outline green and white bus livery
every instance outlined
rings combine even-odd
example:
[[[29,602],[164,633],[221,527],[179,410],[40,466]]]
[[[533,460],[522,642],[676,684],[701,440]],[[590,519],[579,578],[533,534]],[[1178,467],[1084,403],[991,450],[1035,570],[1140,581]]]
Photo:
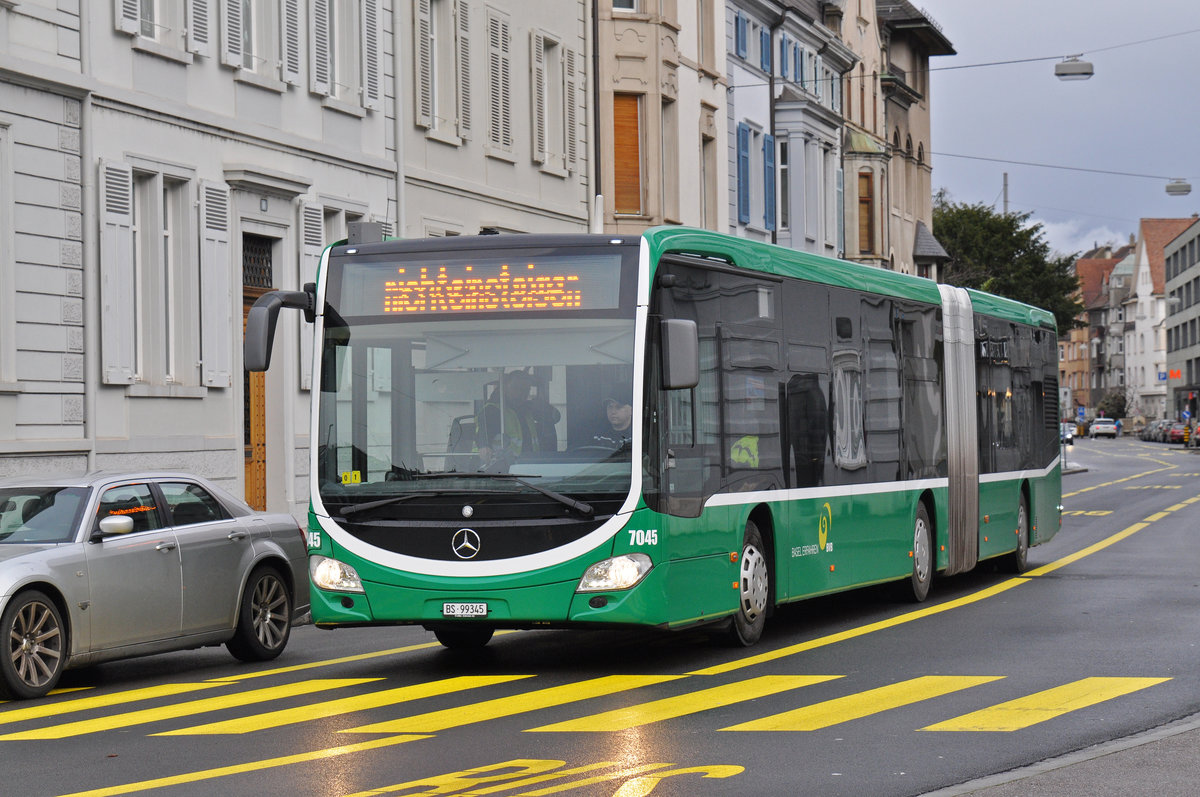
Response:
[[[1029,546],[1049,540],[1062,524],[1054,316],[1031,306],[922,279],[701,230],[672,227],[626,235],[511,235],[341,243],[323,252],[317,282],[301,291],[268,293],[251,309],[246,332],[246,369],[265,371],[279,308],[304,308],[314,334],[309,535],[313,620],[320,627],[423,624],[447,647],[481,647],[497,628],[642,626],[674,629],[719,623],[741,645],[757,641],[766,618],[781,604],[870,584],[900,581],[916,600],[925,599],[935,574],[963,573],[983,560],[1001,560],[1015,571],[1024,570]]]

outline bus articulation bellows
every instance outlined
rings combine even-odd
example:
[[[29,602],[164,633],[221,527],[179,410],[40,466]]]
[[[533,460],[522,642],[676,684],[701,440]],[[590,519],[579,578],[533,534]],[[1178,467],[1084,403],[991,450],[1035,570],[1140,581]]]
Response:
[[[641,626],[675,629],[711,624],[747,646],[759,639],[766,618],[781,604],[870,584],[899,581],[916,601],[925,599],[935,574],[958,574],[994,558],[1018,572],[1026,567],[1028,547],[1049,540],[1061,525],[1056,331],[1052,314],[1008,299],[702,230],[662,226],[639,235],[505,235],[344,243],[324,250],[315,286],[264,295],[249,314],[245,345],[246,369],[266,370],[279,308],[303,308],[314,334],[309,533],[313,620],[320,627],[423,624],[447,647],[481,647],[497,628]]]

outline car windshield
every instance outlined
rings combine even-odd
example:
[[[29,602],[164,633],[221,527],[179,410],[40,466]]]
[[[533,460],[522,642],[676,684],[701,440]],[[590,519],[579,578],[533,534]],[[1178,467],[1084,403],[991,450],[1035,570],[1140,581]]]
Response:
[[[89,490],[82,487],[25,486],[21,487],[0,487],[0,544],[60,543],[73,541],[81,512],[86,504]]]

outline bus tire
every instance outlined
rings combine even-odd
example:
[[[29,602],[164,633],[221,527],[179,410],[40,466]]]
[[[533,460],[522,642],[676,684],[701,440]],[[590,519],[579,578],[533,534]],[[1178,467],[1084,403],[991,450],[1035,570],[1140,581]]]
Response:
[[[913,566],[909,581],[908,598],[914,602],[922,602],[928,597],[933,577],[934,564],[932,527],[924,501],[917,504],[916,517],[914,523],[912,556]]]
[[[748,646],[755,644],[761,636],[764,627],[771,591],[770,586],[770,571],[762,536],[757,526],[752,520],[747,520],[739,560],[738,608],[731,621],[729,629],[729,641],[735,645]]]
[[[487,645],[494,633],[494,628],[488,625],[472,624],[471,625],[437,626],[432,629],[438,641],[447,649],[457,651],[469,651],[481,649]]]
[[[1002,560],[1002,567],[1006,572],[1017,573],[1024,573],[1028,567],[1028,554],[1030,535],[1028,501],[1023,491],[1019,502],[1016,534],[1017,538],[1017,548]]]

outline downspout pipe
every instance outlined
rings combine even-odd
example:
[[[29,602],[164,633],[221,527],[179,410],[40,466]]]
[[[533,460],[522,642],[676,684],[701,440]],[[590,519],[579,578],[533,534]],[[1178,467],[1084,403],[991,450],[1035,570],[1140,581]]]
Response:
[[[776,63],[777,52],[776,33],[784,23],[788,14],[797,10],[785,3],[779,16],[770,28],[770,69],[768,77],[769,95],[769,124],[770,134],[778,146],[778,141],[776,129],[776,106],[777,102],[775,78],[777,70]],[[779,211],[780,203],[776,199],[775,206],[775,217],[771,232],[771,243],[778,243]],[[774,160],[775,184],[777,193],[788,189],[779,185],[779,160],[777,152]],[[798,18],[802,19],[797,13]]]
[[[593,155],[590,169],[591,181],[591,190],[588,199],[590,207],[589,218],[590,232],[603,232],[606,220],[602,195],[601,144],[601,117],[599,34],[599,2],[591,2],[591,34],[590,38],[592,67],[591,82],[593,96],[591,105],[593,110],[592,131]]]

